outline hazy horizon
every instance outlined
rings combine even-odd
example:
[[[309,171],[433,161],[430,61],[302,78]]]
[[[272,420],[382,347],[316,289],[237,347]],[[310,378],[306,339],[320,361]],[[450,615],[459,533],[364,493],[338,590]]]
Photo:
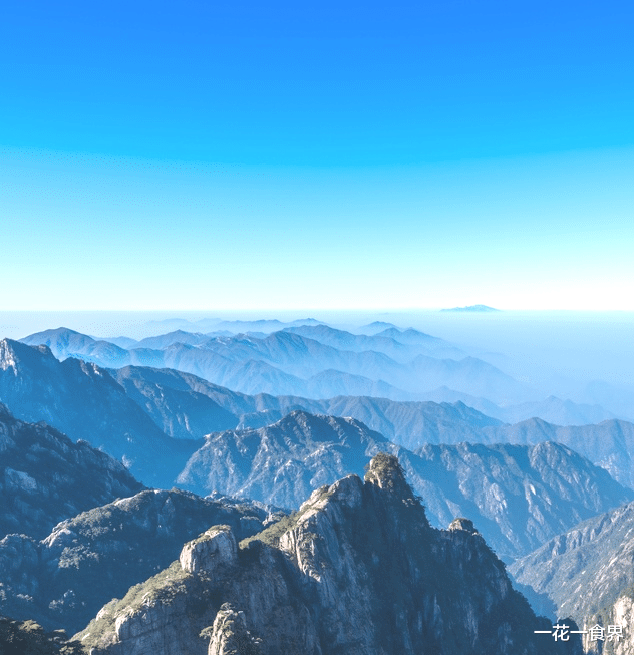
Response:
[[[562,398],[585,398],[587,384],[597,382],[606,383],[631,395],[634,391],[631,374],[634,364],[631,340],[634,329],[634,312],[504,311],[489,313],[442,312],[437,310],[393,312],[307,310],[303,311],[281,310],[243,312],[214,310],[189,312],[178,311],[134,312],[0,312],[0,337],[19,339],[43,330],[64,327],[98,338],[128,336],[136,339],[168,333],[180,327],[163,321],[180,318],[194,322],[202,319],[239,320],[276,319],[283,321],[313,318],[338,328],[352,330],[377,320],[395,324],[401,328],[411,327],[443,339],[464,349],[466,353],[489,362],[518,379],[544,390],[544,396],[553,394]],[[191,326],[184,326],[185,331],[200,331]]]

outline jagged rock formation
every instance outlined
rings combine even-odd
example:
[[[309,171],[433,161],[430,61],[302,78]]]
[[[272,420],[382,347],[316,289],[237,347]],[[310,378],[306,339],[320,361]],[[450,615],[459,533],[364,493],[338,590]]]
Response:
[[[83,442],[73,443],[69,438],[47,425],[26,423],[13,417],[5,406],[0,404],[0,514],[0,537],[15,532],[38,538],[45,537],[56,523],[84,511],[140,491],[143,487],[119,461]]]
[[[50,534],[40,542],[26,536],[12,535],[0,540],[0,613],[20,619],[34,618],[46,628],[63,628],[70,634],[84,627],[102,605],[114,597],[124,595],[131,585],[139,583],[167,566],[178,556],[183,544],[211,526],[218,524],[228,525],[239,540],[261,531],[270,513],[249,503],[240,503],[226,499],[203,499],[182,491],[146,490],[130,498],[123,499],[92,510],[58,524]]]
[[[464,444],[450,445],[428,445],[413,453],[394,445],[356,419],[317,415],[295,410],[275,424],[254,430],[233,430],[210,435],[202,448],[193,455],[179,479],[180,484],[202,495],[216,489],[225,494],[240,496],[296,509],[313,487],[333,482],[347,473],[363,474],[364,465],[379,449],[397,453],[416,492],[425,498],[428,516],[435,527],[446,525],[457,516],[466,516],[478,525],[486,539],[501,556],[510,559],[527,553],[581,520],[634,499],[634,492],[613,480],[607,472],[561,444],[545,443],[534,446]]]
[[[261,651],[261,640],[253,636],[247,629],[246,620],[244,612],[235,610],[230,603],[225,603],[220,608],[213,625],[208,635],[203,631],[202,635],[211,637],[207,655],[258,655]]]
[[[430,528],[423,509],[411,490],[395,457],[382,453],[373,459],[363,483],[355,474],[316,490],[295,515],[238,544],[229,527],[220,525],[185,547],[181,560],[162,573],[131,589],[123,599],[106,605],[77,638],[96,655],[228,655],[232,653],[267,655],[402,655],[513,655],[579,652],[573,641],[561,643],[535,635],[533,630],[550,629],[549,622],[535,618],[525,598],[513,590],[502,563],[493,554],[479,534],[458,524],[448,532]]]

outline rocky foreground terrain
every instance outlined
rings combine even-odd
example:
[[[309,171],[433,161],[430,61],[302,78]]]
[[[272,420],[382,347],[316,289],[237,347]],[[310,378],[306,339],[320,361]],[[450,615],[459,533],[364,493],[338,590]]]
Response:
[[[382,453],[374,457],[363,481],[355,474],[316,490],[297,512],[255,536],[239,542],[229,525],[214,526],[183,548],[179,561],[104,607],[83,631],[75,636],[94,655],[228,655],[232,654],[253,655],[371,655],[513,655],[581,652],[579,641],[556,642],[534,630],[551,630],[550,622],[536,617],[524,597],[514,591],[503,566],[468,520],[455,520],[447,531],[430,527],[421,504],[408,485],[396,457]]]
[[[179,554],[183,544],[214,524],[230,525],[237,537],[242,539],[261,531],[269,516],[268,512],[249,503],[232,502],[227,499],[206,499],[175,489],[171,491],[159,490],[145,490],[133,496],[91,510],[58,524],[46,538],[40,541],[24,535],[10,534],[0,540],[0,613],[16,619],[35,619],[46,629],[63,629],[70,634],[83,628],[103,604],[126,593],[129,588],[168,566]]]

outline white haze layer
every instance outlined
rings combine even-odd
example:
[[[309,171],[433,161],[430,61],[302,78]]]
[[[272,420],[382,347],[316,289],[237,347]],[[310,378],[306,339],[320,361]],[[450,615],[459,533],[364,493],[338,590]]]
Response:
[[[613,411],[619,407],[634,407],[634,312],[522,311],[505,311],[489,313],[443,312],[437,310],[377,312],[373,311],[337,312],[316,309],[303,311],[237,312],[208,311],[184,312],[0,312],[0,336],[17,339],[38,331],[62,326],[99,338],[126,336],[136,339],[165,333],[178,329],[194,332],[212,332],[215,320],[239,320],[277,319],[283,322],[310,317],[339,328],[363,333],[363,326],[374,321],[390,323],[400,328],[412,327],[455,344],[471,355],[488,361],[520,381],[528,383],[546,396],[553,395],[578,402],[611,406]],[[634,418],[627,411],[624,418]]]

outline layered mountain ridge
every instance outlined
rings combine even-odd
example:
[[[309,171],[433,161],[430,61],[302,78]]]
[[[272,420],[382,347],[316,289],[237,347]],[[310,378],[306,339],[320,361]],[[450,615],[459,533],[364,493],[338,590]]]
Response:
[[[370,334],[356,334],[308,320],[298,326],[285,327],[282,323],[274,322],[269,333],[238,334],[228,331],[223,334],[177,331],[136,341],[126,338],[97,339],[65,328],[49,330],[23,338],[22,342],[32,345],[48,345],[58,359],[77,357],[101,366],[118,368],[130,365],[168,367],[195,374],[212,382],[243,392],[323,398],[339,395],[366,395],[381,396],[395,400],[429,400],[437,402],[462,402],[502,421],[513,423],[537,416],[552,423],[564,425],[579,425],[598,422],[610,418],[628,418],[630,414],[617,415],[596,404],[578,403],[552,396],[539,401],[539,393],[522,390],[512,378],[500,376],[501,371],[442,340],[416,330],[380,324],[378,330],[364,329]]]
[[[104,367],[118,368],[127,365],[138,365],[171,368],[197,375],[217,384],[245,393],[270,393],[274,395],[298,395],[317,398],[339,395],[344,388],[347,395],[380,395],[399,400],[413,400],[419,394],[444,386],[477,396],[485,395],[495,402],[518,402],[533,399],[535,392],[487,362],[468,356],[441,340],[413,330],[403,332],[402,341],[381,334],[373,336],[356,335],[319,325],[285,329],[261,337],[245,334],[209,338],[206,342],[198,335],[188,335],[177,341],[183,335],[166,335],[162,342],[155,338],[150,343],[163,346],[160,350],[143,347],[126,349],[62,328],[31,335],[21,340],[30,345],[47,345],[57,358],[80,357]]]
[[[202,495],[217,490],[224,494],[240,496],[295,509],[314,487],[331,483],[350,472],[361,476],[369,459],[381,450],[397,454],[416,492],[424,498],[430,520],[438,527],[446,525],[457,516],[465,516],[477,524],[487,540],[501,555],[510,558],[529,552],[551,537],[584,519],[634,498],[634,492],[612,479],[609,474],[565,446],[554,443],[543,443],[533,446],[504,444],[490,445],[464,443],[452,445],[427,445],[413,452],[396,445],[355,419],[310,414],[298,409],[274,424],[256,429],[226,431],[209,435],[204,445],[192,457],[178,480],[179,484]]]
[[[382,589],[365,559],[362,524],[354,523],[354,565],[364,564],[362,575],[324,577],[324,588],[311,582],[332,564],[320,550],[330,533],[314,541],[307,526],[299,537],[302,545],[278,555],[283,538],[301,522],[307,511],[283,519],[252,539],[272,517],[246,498],[297,508],[316,486],[322,489],[308,513],[335,497],[341,484],[353,495],[346,474],[362,475],[367,462],[379,452],[396,454],[414,489],[426,505],[426,535],[448,524],[475,537],[477,530],[508,563],[553,539],[551,551],[532,553],[552,580],[524,579],[555,602],[561,613],[604,623],[634,617],[634,595],[629,588],[629,513],[611,509],[632,500],[634,479],[634,425],[595,407],[551,397],[538,401],[531,390],[486,362],[430,335],[385,324],[369,326],[365,334],[354,334],[309,320],[292,326],[274,322],[215,325],[215,333],[178,331],[137,341],[128,338],[100,339],[63,329],[27,337],[34,345],[7,340],[0,342],[0,400],[6,403],[3,447],[14,457],[1,472],[2,496],[22,512],[22,517],[5,512],[7,537],[0,541],[0,613],[75,631],[98,612],[97,628],[85,643],[109,652],[141,651],[175,629],[161,621],[184,610],[189,628],[207,611],[210,622],[201,629],[208,652],[218,655],[266,650],[269,639],[251,610],[236,606],[237,594],[216,605],[235,581],[222,572],[237,573],[234,591],[259,599],[271,590],[258,588],[250,557],[273,576],[271,583],[293,618],[287,636],[320,653],[352,648],[374,653],[374,637],[385,651],[382,616],[399,632],[404,651],[420,642],[420,615],[410,617],[392,592],[392,609],[372,596]],[[355,626],[328,620],[353,600],[344,590],[349,581],[361,594],[369,579],[369,614],[363,609],[356,617],[378,627],[373,636],[354,634]],[[446,640],[433,642],[432,652],[452,652],[447,630],[436,625],[436,597],[431,615],[425,600],[421,620],[434,619],[422,633]],[[147,491],[127,473],[126,466],[145,484],[169,487],[175,482],[213,498],[202,499],[182,491]],[[405,506],[411,493],[391,475],[366,481],[381,488],[401,489]],[[335,530],[340,554],[351,553],[349,527],[339,522]],[[596,425],[557,425],[529,413],[562,417],[562,422],[590,418]],[[101,605],[114,596],[136,599],[142,589],[141,606]],[[78,505],[73,472],[89,492]],[[188,644],[174,636],[176,648],[200,647],[195,630]],[[584,607],[570,598],[583,592],[597,601]],[[532,637],[534,647],[552,649],[552,639]],[[513,653],[508,629],[500,627],[503,647]],[[469,626],[472,648],[483,634]],[[433,538],[432,559],[445,550]],[[30,435],[23,448],[14,437],[23,432]],[[117,483],[119,473],[130,478],[132,487]],[[363,504],[354,508],[375,524]],[[300,578],[288,565],[289,557],[302,571]],[[181,551],[181,563],[163,570]],[[119,611],[110,628],[102,620]],[[233,539],[236,555],[224,560]],[[183,549],[181,544],[202,532],[202,536]],[[610,509],[597,525],[592,517]],[[315,398],[327,390],[340,396]],[[220,495],[240,496],[241,501],[230,501]],[[220,379],[237,391],[211,382]],[[142,632],[150,621],[153,636]],[[11,624],[12,635],[25,628]],[[290,391],[272,395],[262,389]],[[235,335],[237,327],[253,331]],[[504,420],[526,419],[508,426]]]

